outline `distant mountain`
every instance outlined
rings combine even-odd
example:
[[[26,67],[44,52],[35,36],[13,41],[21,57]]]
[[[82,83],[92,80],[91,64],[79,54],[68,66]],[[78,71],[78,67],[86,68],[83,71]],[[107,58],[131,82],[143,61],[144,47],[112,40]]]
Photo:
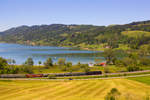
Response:
[[[150,20],[148,21],[135,22],[123,25],[116,25],[104,26],[84,25],[67,25],[61,24],[41,25],[35,25],[30,27],[28,26],[22,26],[10,29],[0,33],[0,41],[4,42],[13,43],[27,44],[36,45],[41,45],[60,46],[73,46],[92,45],[96,45],[103,44],[107,43],[108,45],[113,44],[125,44],[129,42],[129,41],[125,36],[121,34],[123,31],[143,31],[150,32]]]
[[[130,25],[142,25],[140,24],[145,25],[150,25],[150,20],[146,21],[144,21],[134,22],[130,23]]]

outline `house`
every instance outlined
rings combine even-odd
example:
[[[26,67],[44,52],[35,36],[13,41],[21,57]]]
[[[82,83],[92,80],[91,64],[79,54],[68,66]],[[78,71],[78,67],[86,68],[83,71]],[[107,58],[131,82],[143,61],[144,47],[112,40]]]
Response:
[[[102,66],[106,66],[106,62],[101,62],[100,65]]]
[[[90,66],[88,67],[93,67],[95,65],[92,63],[87,64]]]
[[[102,66],[106,66],[106,62],[102,62],[96,65]]]

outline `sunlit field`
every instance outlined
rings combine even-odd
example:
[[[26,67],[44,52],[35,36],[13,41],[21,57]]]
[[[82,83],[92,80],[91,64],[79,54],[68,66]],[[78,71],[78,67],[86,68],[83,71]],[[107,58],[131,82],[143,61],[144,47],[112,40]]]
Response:
[[[144,100],[146,99],[142,99],[149,93],[150,93],[150,86],[144,83],[139,83],[141,82],[125,79],[108,79],[106,80],[84,80],[76,81],[78,80],[66,81],[43,81],[29,80],[23,81],[19,80],[13,81],[0,81],[0,100],[104,100],[105,97],[108,92],[113,88],[117,88],[118,90],[121,94],[120,100],[127,100],[127,98],[131,100]]]

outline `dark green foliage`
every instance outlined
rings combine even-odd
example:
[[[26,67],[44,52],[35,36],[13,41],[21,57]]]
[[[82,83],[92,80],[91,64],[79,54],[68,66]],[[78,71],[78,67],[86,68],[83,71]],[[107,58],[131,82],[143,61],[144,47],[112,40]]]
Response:
[[[49,58],[45,61],[47,62],[44,62],[44,66],[47,68],[51,66],[53,66],[53,62],[51,58]]]
[[[9,62],[9,64],[14,64],[14,60],[10,59],[9,60],[4,59],[4,58],[0,57],[0,74],[17,74],[19,72],[19,68],[15,67],[14,65],[8,65],[8,63],[7,62]],[[9,61],[10,61],[10,62]]]
[[[43,63],[40,61],[38,61],[38,64],[41,65]]]
[[[134,53],[130,53],[129,52],[128,57],[124,57],[121,59],[119,59],[115,61],[116,66],[121,67],[126,67],[127,69],[127,71],[131,72],[132,71],[136,71],[140,70],[140,63],[138,54]]]
[[[127,71],[131,72],[135,71],[139,71],[140,70],[139,66],[128,66],[127,69]]]
[[[114,50],[112,49],[108,49],[104,50],[104,51],[103,55],[104,53],[104,57],[105,59],[107,64],[114,64],[114,63],[116,59],[116,55]]]
[[[137,30],[138,31],[143,31],[150,32],[150,26],[149,21],[146,21],[142,22],[136,22],[136,24],[131,23],[131,24],[120,25],[108,26],[109,27],[102,26],[82,25],[67,25],[59,24],[45,25],[37,26],[39,25],[28,27],[30,26],[23,26],[15,28],[10,29],[0,33],[0,41],[4,41],[10,43],[17,43],[35,45],[40,45],[67,46],[75,46],[80,47],[81,44],[90,45],[94,44],[95,45],[104,44],[102,43],[107,43],[106,45],[110,47],[111,48],[116,48],[120,45],[118,44],[126,44],[130,47],[134,49],[136,49],[140,47],[140,46],[144,44],[148,44],[150,42],[150,38],[145,36],[136,38],[128,37],[121,34],[121,32],[130,30],[131,31]]]
[[[81,63],[79,62],[78,61],[77,66],[81,66]]]
[[[110,69],[108,67],[104,67],[104,73],[110,73]]]
[[[22,65],[20,70],[24,72],[29,74],[33,74],[33,67],[31,66],[26,65]]]
[[[13,59],[7,59],[7,63],[10,65],[13,64],[13,65],[17,62]]]
[[[89,66],[87,65],[89,64],[81,64],[81,68],[82,68],[84,72],[89,72],[90,70]]]
[[[72,62],[67,62],[66,65],[68,71],[72,73],[73,70],[72,66]]]
[[[28,58],[25,62],[25,64],[29,66],[33,66],[34,64],[34,62],[32,58]]]
[[[4,70],[3,74],[18,74],[19,70],[19,68],[14,66],[7,66]]]
[[[16,62],[13,58],[12,60],[12,63],[15,64],[16,64]]]
[[[72,67],[72,62],[67,62],[66,65],[68,67]]]
[[[116,88],[112,88],[110,92],[106,95],[105,100],[120,100],[118,99],[121,94]]]
[[[0,70],[3,70],[7,65],[8,64],[6,59],[2,58],[1,56],[0,58]]]

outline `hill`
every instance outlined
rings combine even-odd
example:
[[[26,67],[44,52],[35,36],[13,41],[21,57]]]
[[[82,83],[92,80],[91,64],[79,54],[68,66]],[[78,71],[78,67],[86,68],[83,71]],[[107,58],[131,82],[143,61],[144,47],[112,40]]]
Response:
[[[130,37],[136,38],[144,36],[142,37],[150,37],[150,32],[142,31],[123,31],[122,34],[127,36]]]
[[[100,26],[88,25],[68,25],[60,24],[42,25],[26,26],[22,26],[10,29],[0,33],[0,42],[15,43],[23,44],[38,45],[60,46],[67,46],[84,47],[89,46],[95,48],[99,46],[101,45],[99,44],[105,44],[111,47],[117,47],[117,45],[122,44],[128,44],[130,41],[131,40],[129,36],[128,39],[126,36],[122,35],[122,32],[127,31],[140,31],[140,33],[143,32],[150,32],[150,21],[145,21],[141,22],[134,22],[129,24],[121,25]],[[150,39],[146,39],[146,45],[150,40]],[[142,44],[141,44],[139,45],[144,45]]]

